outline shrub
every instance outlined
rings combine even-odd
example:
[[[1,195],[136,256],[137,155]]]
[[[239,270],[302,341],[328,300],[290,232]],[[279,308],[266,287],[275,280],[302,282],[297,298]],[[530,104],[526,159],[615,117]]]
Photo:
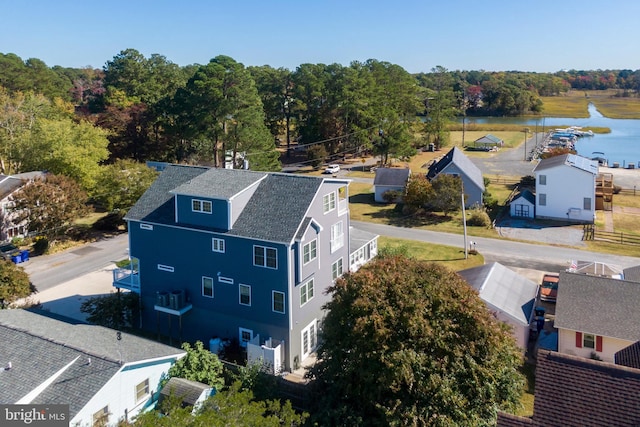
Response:
[[[617,185],[614,185],[613,192],[613,194],[619,194],[622,189],[622,187]]]
[[[33,248],[35,256],[36,255],[40,255],[44,254],[48,251],[49,247],[49,240],[44,236],[37,236],[34,240]]]
[[[403,192],[398,190],[388,190],[382,194],[383,200],[388,203],[393,203],[401,199]]]
[[[476,226],[489,227],[491,224],[491,220],[487,212],[482,209],[471,209],[468,216],[467,221],[467,225],[472,226]]]
[[[119,230],[120,226],[124,225],[123,215],[122,211],[110,213],[94,222],[92,226],[95,230],[102,231],[111,232],[115,232]]]

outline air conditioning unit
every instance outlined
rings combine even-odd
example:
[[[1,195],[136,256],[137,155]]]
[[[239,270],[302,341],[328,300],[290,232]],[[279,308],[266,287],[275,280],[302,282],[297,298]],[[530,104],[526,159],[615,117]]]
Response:
[[[182,308],[185,304],[185,295],[184,290],[175,290],[171,292],[170,297],[170,305],[172,309],[178,309]]]
[[[164,307],[167,307],[169,304],[169,293],[167,292],[157,292],[157,296],[156,305]]]

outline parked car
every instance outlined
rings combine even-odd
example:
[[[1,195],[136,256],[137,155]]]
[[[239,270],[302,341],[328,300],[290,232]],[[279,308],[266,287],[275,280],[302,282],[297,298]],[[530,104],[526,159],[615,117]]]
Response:
[[[551,273],[546,273],[543,277],[540,292],[540,299],[543,301],[556,302],[557,294],[559,279],[559,274]]]
[[[0,247],[0,256],[6,260],[11,260],[12,254],[19,250],[18,249],[15,245],[9,243],[1,246]]]
[[[328,165],[326,169],[325,169],[323,173],[328,174],[334,174],[339,172],[340,170],[340,166],[336,164],[330,164],[332,165]]]

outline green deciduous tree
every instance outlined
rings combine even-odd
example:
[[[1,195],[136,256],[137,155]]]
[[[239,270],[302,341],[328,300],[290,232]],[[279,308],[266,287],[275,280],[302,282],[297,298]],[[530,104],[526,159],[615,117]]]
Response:
[[[38,179],[25,185],[11,196],[12,208],[16,215],[14,222],[26,221],[28,230],[49,237],[53,237],[60,232],[61,227],[82,216],[87,212],[86,202],[88,198],[86,194],[73,179],[60,175],[49,175],[42,179]]]
[[[134,323],[134,317],[137,313],[139,309],[139,299],[138,294],[131,292],[118,292],[103,296],[93,297],[86,300],[81,304],[80,311],[87,314],[87,321],[99,325],[115,329],[128,328],[132,327]]]
[[[406,192],[403,198],[403,203],[411,209],[415,210],[423,208],[426,204],[430,202],[433,197],[434,192],[431,184],[424,174],[413,174],[410,178],[406,188]]]
[[[33,292],[28,274],[21,268],[11,262],[3,260],[0,260],[0,309],[4,309],[12,303],[19,299],[28,297]]]
[[[460,177],[448,174],[441,173],[434,179],[431,182],[433,189],[433,196],[429,203],[430,206],[436,211],[442,211],[446,217],[450,213],[462,209],[462,181]]]
[[[185,356],[178,360],[168,371],[168,377],[178,377],[207,384],[217,390],[221,390],[224,384],[222,373],[223,366],[217,355],[206,349],[201,341],[197,341],[193,347],[188,343],[184,342],[181,348],[187,352]]]
[[[100,167],[100,172],[97,178],[96,190],[92,194],[93,198],[108,211],[117,210],[128,210],[142,195],[149,187],[157,177],[158,172],[142,163],[139,163],[132,160],[118,160],[114,163]]]
[[[317,425],[374,426],[431,425],[436,426],[473,426],[494,425],[497,409],[512,408],[518,403],[523,382],[517,369],[522,362],[516,343],[504,324],[495,319],[477,293],[454,272],[442,266],[397,256],[376,259],[356,272],[345,276],[329,289],[332,299],[325,305],[328,311],[322,326],[322,339],[318,353],[318,362],[309,374],[315,379],[317,410],[313,415]]]

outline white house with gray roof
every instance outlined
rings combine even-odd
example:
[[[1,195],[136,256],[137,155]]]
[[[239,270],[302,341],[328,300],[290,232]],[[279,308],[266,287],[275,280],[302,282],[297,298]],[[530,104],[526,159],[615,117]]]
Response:
[[[39,310],[0,310],[0,365],[5,369],[0,372],[0,402],[15,404],[69,404],[70,425],[91,426],[102,420],[107,425],[114,425],[121,419],[130,419],[150,404],[159,390],[160,380],[174,362],[186,354],[183,350],[103,327],[87,324]]]
[[[484,182],[481,170],[457,147],[453,147],[449,152],[438,161],[431,165],[427,173],[427,179],[432,180],[441,174],[446,174],[460,177],[463,184],[464,193],[466,197],[466,206],[483,205],[483,194],[485,190]]]
[[[593,354],[605,361],[613,362],[615,353],[640,340],[640,283],[636,282],[578,273],[561,272],[558,287],[558,292],[555,313],[555,326],[558,330],[558,352],[589,358]]]
[[[598,162],[573,154],[565,154],[541,160],[534,169],[536,181],[536,201],[535,212],[536,218],[561,220],[588,223],[593,223],[595,215],[595,191],[598,168]]]
[[[274,372],[299,368],[318,346],[318,333],[324,313],[322,308],[329,298],[324,291],[339,277],[366,262],[377,254],[377,235],[353,231],[350,225],[348,198],[349,180],[276,173],[176,165],[169,165],[127,214],[130,254],[135,268],[114,271],[114,287],[129,289],[140,294],[142,305],[142,329],[181,341],[236,340],[242,346],[254,346],[268,360],[283,366],[271,366]]]

